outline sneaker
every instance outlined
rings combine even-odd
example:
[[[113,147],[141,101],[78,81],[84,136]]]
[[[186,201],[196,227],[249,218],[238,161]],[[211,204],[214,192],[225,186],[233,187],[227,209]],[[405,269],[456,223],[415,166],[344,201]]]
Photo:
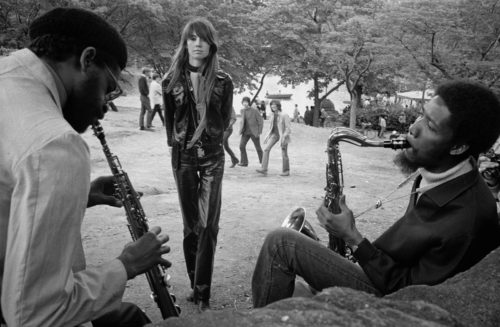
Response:
[[[249,166],[247,165],[249,164],[238,163],[238,166],[245,167]]]
[[[255,171],[265,176],[267,176],[267,170],[259,169],[258,169]]]
[[[288,171],[281,173],[280,176],[289,176],[290,175],[289,171]]]

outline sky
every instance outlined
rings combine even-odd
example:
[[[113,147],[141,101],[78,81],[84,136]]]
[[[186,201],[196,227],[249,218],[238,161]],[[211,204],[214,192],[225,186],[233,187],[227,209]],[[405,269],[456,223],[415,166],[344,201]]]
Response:
[[[258,96],[259,100],[265,100],[268,105],[270,99],[265,98],[266,92],[270,94],[275,94],[279,93],[284,94],[292,94],[290,100],[281,100],[282,107],[282,111],[292,117],[293,116],[294,107],[297,103],[300,114],[303,115],[306,106],[314,106],[314,99],[307,98],[307,94],[312,88],[312,83],[304,83],[294,87],[289,84],[286,88],[282,85],[278,84],[279,80],[279,76],[266,76],[263,87]],[[339,89],[331,93],[328,97],[335,105],[336,110],[340,111],[347,105],[343,101],[350,101],[350,97],[343,84]],[[245,91],[241,93],[235,92],[233,100],[233,103],[237,116],[242,108],[241,101],[243,97],[248,96],[252,98],[256,91],[251,92]],[[269,107],[267,104],[266,109],[269,115]],[[335,82],[331,85],[336,85]]]

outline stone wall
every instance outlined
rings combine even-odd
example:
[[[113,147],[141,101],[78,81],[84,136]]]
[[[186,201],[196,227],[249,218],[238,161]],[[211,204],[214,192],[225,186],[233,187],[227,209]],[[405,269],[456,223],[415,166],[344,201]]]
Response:
[[[353,326],[474,326],[488,327],[500,326],[500,249],[496,249],[473,268],[448,280],[438,286],[411,286],[383,298],[378,298],[363,292],[355,291],[351,289],[334,287],[325,290],[312,298],[291,298],[276,302],[264,308],[243,313],[235,311],[231,312],[209,311],[199,315],[184,316],[179,318],[171,318],[153,326],[186,327],[219,327],[282,326],[290,327]]]

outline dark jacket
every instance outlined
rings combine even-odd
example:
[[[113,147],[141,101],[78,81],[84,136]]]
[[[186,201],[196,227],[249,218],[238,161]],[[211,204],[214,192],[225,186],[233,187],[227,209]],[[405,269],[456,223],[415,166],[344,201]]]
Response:
[[[149,91],[148,80],[146,76],[142,74],[138,81],[138,86],[140,94],[147,97],[149,95]]]
[[[162,82],[164,105],[165,103],[165,121],[168,145],[172,146],[176,144],[182,149],[185,147],[187,134],[191,110],[196,106],[190,94],[186,80],[186,74],[183,74],[169,93],[166,90],[170,82],[171,76],[167,76]],[[233,84],[230,76],[224,72],[220,71],[217,74],[215,83],[210,100],[206,110],[207,125],[204,134],[204,139],[213,144],[222,144],[224,130],[228,127],[231,116],[233,97]]]
[[[242,119],[240,125],[240,135],[251,135],[257,137],[262,133],[263,127],[263,119],[261,115],[258,110],[251,107],[241,110],[241,115]]]
[[[377,239],[373,244],[364,238],[354,254],[366,274],[373,283],[384,295],[409,285],[420,284],[432,285],[440,283],[458,273],[468,269],[479,261],[497,246],[500,236],[495,201],[476,168],[469,172],[423,193],[418,200],[416,194],[412,195],[406,214]],[[420,184],[420,176],[414,183],[413,190]]]

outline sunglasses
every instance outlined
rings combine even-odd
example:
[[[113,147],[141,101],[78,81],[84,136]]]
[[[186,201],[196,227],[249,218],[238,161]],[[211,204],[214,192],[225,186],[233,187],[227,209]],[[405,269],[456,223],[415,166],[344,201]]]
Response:
[[[106,69],[106,70],[113,80],[115,84],[115,89],[105,95],[105,101],[108,102],[112,101],[120,96],[123,92],[123,91],[120,86],[117,79],[115,77],[109,68],[105,63],[104,65]]]

